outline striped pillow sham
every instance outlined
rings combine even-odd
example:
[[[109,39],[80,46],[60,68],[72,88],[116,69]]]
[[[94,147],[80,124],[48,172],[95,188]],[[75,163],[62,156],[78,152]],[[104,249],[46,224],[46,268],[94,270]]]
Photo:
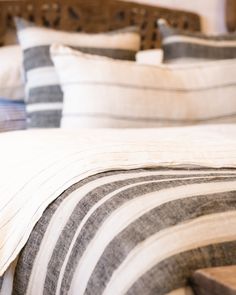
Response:
[[[159,20],[158,24],[162,37],[162,47],[164,51],[164,62],[196,62],[209,60],[230,59],[236,58],[236,34],[232,34],[213,36],[209,36],[199,33],[197,33],[182,31],[178,29],[170,27],[165,20]]]
[[[26,128],[26,120],[25,103],[22,101],[15,101],[2,98],[0,98],[0,132],[3,132],[17,130],[21,130]]]
[[[193,65],[167,65],[153,66],[139,65],[135,63],[126,61],[117,61],[107,58],[88,55],[82,53],[60,45],[52,45],[51,54],[61,81],[62,88],[64,92],[64,98],[63,113],[61,127],[112,127],[116,128],[125,127],[142,127],[178,126],[202,123],[236,123],[236,59],[232,61],[219,61],[210,63]]]
[[[16,20],[19,41],[23,50],[24,62],[24,66],[27,82],[27,104],[28,128],[49,127],[59,127],[60,123],[63,97],[58,78],[54,68],[53,63],[50,57],[49,49],[50,45],[54,42],[62,43],[80,49],[81,51],[93,54],[108,56],[112,58],[134,60],[136,52],[140,49],[140,35],[136,27],[131,27],[116,31],[105,33],[95,34],[77,33],[65,32],[41,27],[37,27],[33,24],[18,18]]]

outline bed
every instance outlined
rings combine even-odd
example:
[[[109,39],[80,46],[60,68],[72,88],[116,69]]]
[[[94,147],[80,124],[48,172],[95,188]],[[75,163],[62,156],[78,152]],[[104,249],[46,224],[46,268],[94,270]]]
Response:
[[[236,67],[234,59],[206,62],[188,65],[149,66],[125,60],[131,57],[138,40],[136,29],[122,29],[128,26],[138,26],[141,36],[141,49],[159,48],[161,43],[160,32],[165,24],[161,21],[157,30],[157,20],[165,18],[176,29],[187,30],[189,39],[192,33],[200,31],[200,17],[192,13],[132,3],[108,0],[96,1],[0,1],[0,36],[14,29],[13,18],[17,16],[18,37],[23,48],[26,83],[33,79],[26,88],[31,104],[27,110],[30,119],[35,122],[28,129],[0,133],[0,197],[0,295],[21,294],[38,295],[61,294],[132,294],[185,295],[194,294],[191,285],[191,276],[198,269],[236,264],[236,123],[235,87]],[[47,39],[56,38],[50,28],[76,32],[101,33],[95,40],[96,45],[91,46],[91,35],[81,35],[87,45],[75,44],[76,35],[62,34],[67,46],[58,43],[48,46]],[[55,121],[46,120],[47,127],[41,125],[49,116],[54,117],[62,116],[62,128],[54,128]],[[62,91],[55,87],[55,76],[51,76],[53,63],[60,78]],[[39,48],[44,50],[44,67],[36,68],[36,61],[39,55]],[[13,110],[14,121],[22,120],[22,108]],[[116,42],[125,36],[125,47],[119,48],[113,47],[117,34]],[[62,114],[56,108],[63,103],[57,99],[63,92],[65,108]],[[82,93],[86,102],[82,113],[83,100],[79,101],[80,109],[77,113],[78,93]],[[14,92],[14,105],[17,96],[17,108],[23,93]],[[37,102],[35,93],[39,93],[43,104],[40,110]],[[37,44],[35,53],[30,53],[32,39]],[[36,28],[30,21],[49,28]],[[108,49],[101,44],[105,41],[113,46]],[[32,68],[28,61],[28,56],[34,63]],[[162,93],[163,98],[157,99],[157,93]],[[44,79],[47,83],[39,92]],[[45,101],[44,93],[52,100]],[[212,108],[206,108],[211,102]],[[45,34],[44,40],[38,41]]]

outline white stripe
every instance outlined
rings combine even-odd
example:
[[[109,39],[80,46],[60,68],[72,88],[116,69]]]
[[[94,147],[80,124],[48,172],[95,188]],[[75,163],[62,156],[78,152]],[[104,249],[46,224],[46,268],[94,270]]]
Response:
[[[199,218],[164,230],[152,236],[136,247],[132,251],[121,265],[113,274],[111,279],[102,295],[117,294],[117,295],[126,293],[131,286],[144,274],[155,265],[167,258],[174,255],[200,247],[203,247],[212,244],[220,243],[235,240],[236,216],[236,211],[231,212],[227,212],[205,216]]]
[[[60,85],[59,77],[58,76],[54,67],[50,66],[48,67],[41,67],[30,70],[27,73],[27,81],[28,79],[27,85],[27,89],[40,87],[44,87],[54,85]]]
[[[212,40],[202,39],[194,37],[186,36],[170,36],[164,38],[163,43],[164,45],[168,44],[177,43],[188,43],[201,45],[215,47],[236,47],[236,40]]]
[[[154,208],[171,201],[187,198],[195,196],[197,191],[197,195],[205,195],[213,193],[217,193],[236,189],[236,181],[231,182],[215,183],[207,183],[187,185],[162,190],[143,195],[125,203],[125,204],[113,212],[101,226],[93,239],[87,247],[82,257],[79,262],[73,277],[73,280],[71,285],[70,294],[73,294],[76,290],[80,294],[84,293],[87,283],[98,261],[107,245],[123,230],[140,217]],[[160,183],[167,182],[171,180],[165,180],[163,181],[157,181]],[[81,228],[78,228],[76,235],[77,236]]]
[[[63,103],[55,102],[51,103],[42,103],[28,104],[26,108],[28,113],[38,112],[43,111],[60,110],[62,109]]]

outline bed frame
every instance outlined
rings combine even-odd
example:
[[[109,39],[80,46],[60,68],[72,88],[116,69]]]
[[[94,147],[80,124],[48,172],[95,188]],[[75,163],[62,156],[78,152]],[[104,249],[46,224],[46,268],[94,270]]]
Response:
[[[132,2],[126,2],[111,0],[0,0],[0,36],[4,35],[7,29],[14,28],[13,21],[14,16],[21,16],[38,24],[59,29],[70,31],[82,31],[95,33],[117,29],[131,25],[139,25],[142,37],[142,49],[156,48],[160,46],[160,35],[158,34],[156,22],[158,18],[165,18],[172,26],[195,31],[200,31],[200,17],[196,14],[184,11],[168,9],[139,4]]]

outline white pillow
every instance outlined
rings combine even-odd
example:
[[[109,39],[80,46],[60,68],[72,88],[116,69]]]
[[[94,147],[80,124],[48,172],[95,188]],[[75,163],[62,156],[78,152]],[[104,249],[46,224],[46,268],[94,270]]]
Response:
[[[177,65],[148,66],[142,65],[132,62],[117,61],[102,57],[87,55],[60,45],[53,45],[51,49],[51,55],[60,78],[64,96],[63,114],[61,126],[66,127],[142,127],[177,126],[204,123],[236,123],[236,60],[218,61],[204,64],[175,66]]]
[[[163,50],[161,49],[150,49],[152,50],[147,50],[139,51],[136,55],[136,62],[140,64],[153,65],[160,65],[163,61]]]
[[[24,81],[22,71],[22,54],[21,49],[19,45],[0,47],[0,97],[6,98],[8,99],[19,100],[24,98]]]

